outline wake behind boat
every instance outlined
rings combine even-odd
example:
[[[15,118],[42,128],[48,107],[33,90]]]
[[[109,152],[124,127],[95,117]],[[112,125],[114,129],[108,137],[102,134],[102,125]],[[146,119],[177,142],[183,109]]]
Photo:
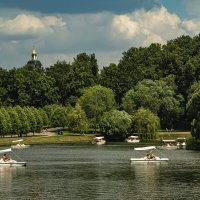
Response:
[[[163,161],[165,162],[169,160],[168,158],[157,156],[153,154],[153,150],[156,150],[159,155],[161,155],[161,153],[157,150],[155,146],[150,146],[146,147],[134,148],[134,151],[139,152],[144,154],[144,151],[145,153],[146,151],[145,156],[138,158],[130,158],[130,160],[132,163],[136,163],[151,162],[163,162]]]
[[[30,145],[26,145],[23,143],[23,139],[18,139],[20,140],[11,141],[14,143],[18,143],[14,145],[11,145],[11,148],[14,149],[21,149],[30,147]]]
[[[3,154],[2,158],[0,160],[0,167],[3,166],[11,167],[22,166],[26,166],[26,162],[13,160],[13,159],[7,156],[6,153],[8,153],[12,152],[12,149],[10,148],[8,149],[0,150],[0,154]]]

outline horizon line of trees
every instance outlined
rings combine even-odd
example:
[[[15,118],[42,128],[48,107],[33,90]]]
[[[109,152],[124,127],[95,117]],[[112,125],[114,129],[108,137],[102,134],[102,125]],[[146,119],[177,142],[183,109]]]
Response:
[[[112,127],[117,134],[118,129],[116,125],[111,124],[107,125],[101,121],[105,117],[107,112],[111,112],[108,116],[112,115],[121,116],[128,118],[126,114],[133,116],[141,109],[148,110],[158,117],[161,128],[176,129],[191,129],[194,137],[200,139],[200,44],[200,34],[194,37],[182,36],[169,41],[164,45],[154,43],[147,47],[131,48],[124,52],[118,64],[111,64],[105,67],[100,71],[94,54],[89,55],[82,53],[77,56],[71,64],[64,61],[59,61],[55,64],[46,68],[40,65],[32,66],[27,65],[20,68],[15,68],[8,70],[0,68],[0,104],[1,108],[14,107],[18,106],[25,107],[34,107],[38,109],[55,104],[65,107],[73,107],[84,111],[80,117],[89,119],[89,124],[82,125],[86,131],[87,127],[96,130],[100,128],[103,133],[108,135],[114,132],[105,127]],[[112,110],[127,112],[125,114],[118,114]],[[72,124],[74,125],[80,118],[75,118]],[[104,87],[99,89],[98,86]],[[147,127],[148,124],[142,125]]]

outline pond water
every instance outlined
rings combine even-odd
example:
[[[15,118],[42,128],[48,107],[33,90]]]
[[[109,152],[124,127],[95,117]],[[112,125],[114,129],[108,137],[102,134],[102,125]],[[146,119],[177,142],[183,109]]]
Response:
[[[0,199],[11,200],[38,200],[42,199],[49,200],[59,199],[82,200],[100,200],[104,199],[109,200],[127,200],[136,199],[140,200],[181,199],[194,200],[200,198],[200,152],[184,150],[161,150],[170,160],[168,163],[155,163],[131,164],[129,159],[134,156],[133,146],[127,145],[105,145],[101,146],[83,145],[62,145],[35,145],[23,150],[15,150],[15,153],[27,162],[27,167],[11,167],[13,168],[3,167],[0,168]]]

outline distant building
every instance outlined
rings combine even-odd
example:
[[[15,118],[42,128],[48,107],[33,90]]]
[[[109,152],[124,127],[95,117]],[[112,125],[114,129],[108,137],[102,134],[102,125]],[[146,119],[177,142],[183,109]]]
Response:
[[[33,68],[41,68],[42,66],[41,62],[38,60],[37,59],[37,53],[35,49],[33,49],[32,52],[31,57],[32,55],[32,59],[27,62],[27,66]]]

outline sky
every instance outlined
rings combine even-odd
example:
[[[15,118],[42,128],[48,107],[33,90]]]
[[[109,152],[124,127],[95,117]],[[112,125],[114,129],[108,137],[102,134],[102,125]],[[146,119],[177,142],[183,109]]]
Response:
[[[94,53],[96,57],[100,69],[113,63],[117,64],[122,57],[123,52],[127,51],[130,47],[143,47],[148,46],[152,43],[157,43],[164,44],[169,40],[174,39],[182,35],[188,35],[192,37],[199,34],[200,30],[200,0],[36,0],[32,1],[22,0],[0,0],[0,67],[7,69],[11,69],[14,67],[23,67],[31,57],[31,53],[33,48],[38,52],[38,58],[44,67],[49,67],[55,64],[58,60],[62,61],[64,60],[68,63],[72,63],[75,57],[79,54],[84,52],[89,55]]]

